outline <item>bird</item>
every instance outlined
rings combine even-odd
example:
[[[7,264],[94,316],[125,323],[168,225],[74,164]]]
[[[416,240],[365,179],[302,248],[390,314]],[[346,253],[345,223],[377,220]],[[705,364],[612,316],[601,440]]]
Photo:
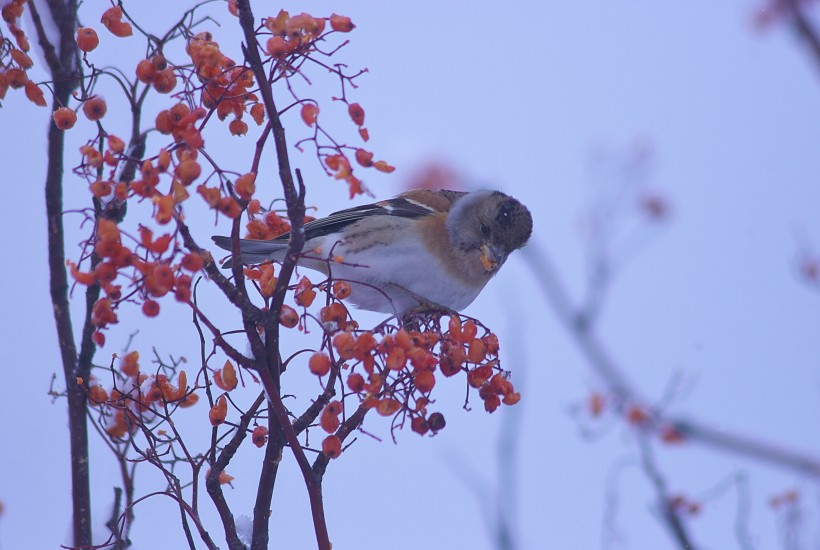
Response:
[[[352,291],[348,300],[361,309],[403,317],[410,313],[428,311],[459,312],[471,304],[513,251],[523,247],[531,237],[533,222],[529,210],[517,199],[495,190],[461,191],[418,189],[402,193],[394,198],[339,211],[304,224],[305,245],[297,261],[298,265],[349,283]],[[241,262],[250,266],[268,261],[282,262],[286,255],[290,234],[286,233],[271,240],[240,239]],[[231,250],[231,237],[213,235],[214,244],[226,250]],[[231,266],[229,258],[222,267]]]

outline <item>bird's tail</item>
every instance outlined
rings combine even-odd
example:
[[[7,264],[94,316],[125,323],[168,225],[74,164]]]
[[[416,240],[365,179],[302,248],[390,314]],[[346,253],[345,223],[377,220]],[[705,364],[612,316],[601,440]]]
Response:
[[[272,240],[260,240],[240,239],[241,260],[243,264],[257,264],[268,260],[279,261],[283,261],[287,248],[287,241],[283,242]],[[231,238],[224,236],[213,236],[212,239],[215,244],[221,248],[230,251],[231,249]],[[231,258],[222,264],[222,268],[230,268],[232,264]]]

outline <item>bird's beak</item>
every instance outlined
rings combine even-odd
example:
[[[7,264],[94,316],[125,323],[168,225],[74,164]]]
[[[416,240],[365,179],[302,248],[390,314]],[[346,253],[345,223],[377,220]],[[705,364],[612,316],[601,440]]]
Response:
[[[487,272],[492,272],[498,269],[504,261],[506,255],[503,247],[489,243],[485,243],[480,247],[481,255],[480,261]]]

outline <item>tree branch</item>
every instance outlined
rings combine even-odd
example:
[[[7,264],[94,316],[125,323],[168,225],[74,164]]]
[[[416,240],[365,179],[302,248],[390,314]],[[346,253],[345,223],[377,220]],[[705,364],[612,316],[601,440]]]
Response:
[[[65,236],[62,217],[63,207],[64,133],[49,121],[48,140],[48,154],[45,187],[45,196],[47,221],[48,257],[51,301],[63,368],[68,405],[73,505],[73,542],[75,546],[91,546],[91,529],[88,436],[86,417],[86,391],[83,385],[88,383],[88,369],[93,351],[83,355],[84,364],[80,365],[74,337],[68,298],[68,277],[65,265]],[[66,2],[48,2],[48,8],[60,34],[60,45],[51,44],[45,32],[40,16],[34,3],[29,4],[40,46],[46,58],[54,85],[53,110],[66,104],[77,85],[80,75],[76,62],[78,53],[73,34],[76,24],[77,0]],[[89,292],[88,300],[93,299],[93,292]]]
[[[793,25],[800,37],[806,41],[813,59],[818,69],[820,69],[820,36],[810,21],[806,16],[801,6],[801,0],[784,0],[784,4],[791,15],[793,19]]]
[[[524,256],[532,269],[545,296],[563,325],[587,359],[591,367],[607,384],[616,397],[624,402],[647,403],[633,387],[623,370],[611,356],[587,323],[579,323],[573,307],[554,267],[544,252],[532,246]],[[782,468],[790,469],[820,479],[820,460],[805,454],[776,447],[752,438],[720,431],[693,420],[670,418],[661,415],[656,419],[670,424],[689,440],[770,463]]]

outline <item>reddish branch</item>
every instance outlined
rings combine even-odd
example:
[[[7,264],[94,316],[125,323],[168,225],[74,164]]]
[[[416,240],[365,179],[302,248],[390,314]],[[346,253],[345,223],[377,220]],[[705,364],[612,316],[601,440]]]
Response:
[[[288,248],[268,312],[263,322],[265,334],[264,354],[260,348],[255,329],[245,320],[245,327],[252,344],[260,376],[269,398],[278,425],[276,431],[272,430],[269,445],[279,441],[280,433],[288,443],[303,475],[309,497],[317,542],[320,549],[329,550],[330,544],[324,514],[321,487],[321,478],[313,472],[291,423],[289,413],[282,401],[280,389],[281,359],[279,352],[279,315],[296,262],[297,257],[304,245],[303,225],[305,212],[304,200],[305,188],[301,181],[297,190],[290,166],[285,131],[274,101],[272,89],[260,56],[254,28],[254,17],[248,0],[236,0],[240,23],[245,39],[244,53],[247,64],[253,72],[271,124],[279,169],[279,174],[291,227]],[[257,527],[264,523],[267,532],[268,511],[255,509],[253,548],[266,547],[256,536],[263,531]],[[275,469],[263,469],[259,490],[272,495]]]
[[[219,480],[219,476],[225,469],[246,437],[249,425],[264,400],[264,395],[260,395],[247,411],[241,416],[239,425],[230,441],[221,451],[210,472],[206,479],[206,488],[221,518],[229,548],[233,550],[244,550],[245,546],[238,538],[233,515],[230,510],[224,496]]]

